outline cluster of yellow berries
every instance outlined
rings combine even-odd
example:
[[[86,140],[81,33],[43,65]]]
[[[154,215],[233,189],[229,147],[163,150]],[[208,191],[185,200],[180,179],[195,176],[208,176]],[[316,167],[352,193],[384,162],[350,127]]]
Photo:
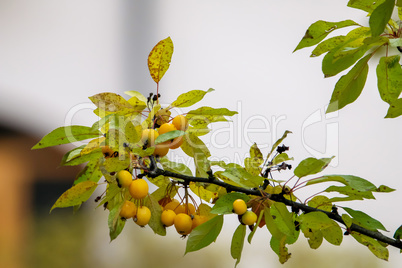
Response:
[[[233,202],[233,212],[240,216],[241,216],[241,223],[245,225],[251,225],[255,224],[257,220],[257,216],[254,212],[247,209],[247,205],[243,199],[238,199]]]
[[[154,146],[155,148],[153,155],[156,156],[162,157],[166,155],[170,149],[175,149],[180,147],[184,141],[184,137],[182,136],[175,138],[172,140],[161,143],[155,145],[155,141],[158,136],[172,131],[179,130],[185,131],[188,127],[188,121],[186,117],[182,115],[178,115],[172,119],[172,123],[165,123],[160,126],[158,130],[154,129],[144,129],[142,132],[141,139],[144,144],[149,147]]]
[[[119,186],[127,188],[131,196],[136,200],[140,200],[145,198],[148,194],[149,188],[147,182],[143,179],[138,178],[134,180],[132,178],[132,174],[126,170],[122,170],[117,173],[116,179]],[[148,207],[142,205],[138,207],[133,201],[125,200],[121,208],[120,213],[120,217],[127,219],[133,218],[134,222],[140,226],[144,226],[148,224],[150,220],[151,216],[151,212]]]
[[[189,203],[185,204],[181,204],[177,199],[173,199],[172,201],[168,203],[164,206],[163,211],[161,215],[161,221],[165,227],[168,227],[174,225],[177,232],[181,235],[187,235],[195,228],[199,225],[207,221],[206,216],[200,215],[196,210],[193,204]]]

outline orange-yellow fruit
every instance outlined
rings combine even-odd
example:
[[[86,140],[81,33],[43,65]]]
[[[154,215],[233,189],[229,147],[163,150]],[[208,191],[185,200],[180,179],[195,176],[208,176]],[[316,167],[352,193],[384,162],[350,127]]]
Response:
[[[192,229],[192,220],[190,216],[184,213],[180,213],[178,214],[177,214],[174,220],[174,225],[176,229],[177,232],[182,235],[186,235],[190,233]]]
[[[143,179],[134,179],[129,186],[129,191],[132,197],[136,199],[142,199],[146,197],[148,193],[149,188],[147,182]]]
[[[181,137],[178,137],[174,139],[173,140],[169,145],[169,148],[172,149],[176,149],[178,148],[183,144],[184,140],[184,136],[179,136]]]
[[[141,137],[141,141],[149,146],[154,146],[156,138],[160,135],[159,134],[155,129],[144,129],[142,132]]]
[[[252,211],[246,211],[246,213],[244,213],[241,220],[243,224],[248,225],[253,225],[257,220],[257,215]]]
[[[103,154],[105,158],[111,157],[114,153],[114,152],[110,147],[106,145],[107,146],[103,146],[101,147],[102,151],[102,155]]]
[[[137,213],[135,217],[134,218],[134,222],[140,226],[144,226],[148,224],[150,220],[151,216],[151,212],[148,207],[144,206],[142,206],[137,209]]]
[[[185,211],[188,211],[187,212],[187,214],[190,215],[195,215],[195,208],[193,204],[189,203],[188,204],[187,210],[186,209],[186,205],[184,205]]]
[[[161,135],[168,132],[172,131],[177,130],[175,126],[173,124],[169,123],[165,123],[160,126],[158,131],[159,135]]]
[[[119,214],[121,218],[122,217],[128,219],[135,216],[137,212],[137,207],[133,202],[126,200],[125,200]]]
[[[204,216],[198,215],[194,215],[194,217],[192,221],[192,229],[196,228],[198,226],[207,221],[207,218]]]
[[[167,227],[168,227],[174,224],[174,220],[176,216],[176,213],[172,210],[168,209],[170,210],[164,210],[161,215],[161,222]]]
[[[186,117],[182,115],[177,115],[172,121],[172,123],[178,131],[179,130],[185,131],[188,127],[188,121]]]
[[[154,156],[157,156],[162,157],[166,155],[169,151],[169,144],[163,143],[159,144],[158,143],[155,147],[155,149],[153,153]]]
[[[243,215],[247,210],[247,206],[244,200],[242,199],[238,199],[233,202],[233,209],[234,213],[238,214],[239,215]]]
[[[171,202],[167,203],[164,207],[165,210],[169,210],[169,209],[174,211],[174,210],[180,206],[180,202],[176,199],[172,199],[174,200],[171,200]]]
[[[129,171],[125,170],[122,170],[118,172],[116,178],[118,182],[118,185],[122,187],[127,187],[131,184],[132,180],[132,175]]]

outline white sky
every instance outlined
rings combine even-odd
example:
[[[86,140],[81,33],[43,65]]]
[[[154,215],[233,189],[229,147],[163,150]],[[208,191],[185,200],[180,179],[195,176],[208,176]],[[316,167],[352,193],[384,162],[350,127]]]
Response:
[[[357,102],[326,119],[323,112],[338,78],[324,79],[321,70],[322,57],[309,59],[310,48],[291,53],[310,24],[320,19],[331,21],[350,19],[368,25],[364,13],[346,7],[347,1],[311,0],[297,1],[125,1],[12,1],[0,0],[0,122],[28,131],[39,137],[64,124],[67,117],[72,117],[72,123],[90,125],[95,118],[88,107],[88,96],[107,91],[121,93],[127,90],[137,90],[146,93],[155,90],[155,85],[148,73],[146,62],[149,51],[160,40],[170,36],[174,42],[175,48],[171,66],[161,83],[162,100],[169,104],[181,93],[194,89],[216,88],[215,92],[206,95],[200,106],[225,107],[239,112],[231,125],[220,123],[206,139],[213,156],[236,161],[245,157],[250,145],[249,140],[260,145],[269,145],[287,129],[294,133],[284,142],[291,147],[290,155],[295,157],[294,166],[303,159],[311,156],[320,157],[336,155],[333,166],[328,168],[328,174],[351,174],[368,179],[377,185],[383,184],[402,190],[401,175],[402,119],[383,119],[388,106],[380,100],[376,86],[375,65],[371,67],[366,87]],[[381,221],[392,233],[402,222],[401,208],[402,196],[398,191],[390,194],[377,194],[377,201],[357,202],[346,205],[366,212]],[[382,267],[398,267],[402,262],[401,255],[391,249],[390,263],[382,263]],[[248,255],[239,266],[245,267]],[[308,196],[315,192],[308,191],[301,196]],[[245,137],[245,131],[251,132]]]

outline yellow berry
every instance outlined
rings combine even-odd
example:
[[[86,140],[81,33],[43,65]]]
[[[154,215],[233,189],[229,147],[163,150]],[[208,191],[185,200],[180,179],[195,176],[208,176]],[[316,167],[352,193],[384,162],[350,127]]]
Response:
[[[151,212],[148,207],[144,206],[142,206],[137,209],[137,213],[135,217],[134,218],[134,222],[140,226],[142,226],[142,227],[148,224],[150,220],[151,216]]]
[[[243,215],[241,220],[243,224],[248,225],[253,225],[257,220],[257,215],[252,211],[246,211]]]
[[[142,199],[146,197],[148,193],[149,188],[147,182],[143,179],[134,179],[129,186],[129,191],[132,197],[136,199]]]
[[[125,200],[119,214],[121,218],[122,217],[128,219],[135,216],[137,212],[137,207],[133,202],[126,200]]]
[[[168,153],[169,149],[169,144],[167,143],[160,143],[162,144],[157,144],[155,147],[155,149],[153,153],[154,156],[157,156],[162,157],[166,155]]]
[[[129,171],[125,170],[122,170],[118,172],[116,177],[118,182],[118,185],[121,187],[127,187],[131,184],[132,180],[132,175]]]
[[[207,221],[207,220],[206,216],[198,215],[194,215],[194,217],[192,221],[192,229],[196,228],[198,226]]]
[[[172,200],[164,206],[165,211],[166,210],[170,210],[169,209],[174,211],[174,210],[180,206],[180,202],[176,199],[174,199]]]
[[[247,206],[244,200],[242,199],[238,199],[233,202],[233,209],[234,213],[238,214],[239,215],[243,215],[247,210]]]
[[[154,146],[156,138],[160,135],[159,134],[155,129],[144,129],[142,132],[141,137],[141,141],[149,146]]]
[[[178,137],[174,139],[173,140],[169,145],[169,148],[172,149],[176,149],[178,148],[183,144],[184,140],[184,136],[179,136],[181,137]]]
[[[176,214],[173,210],[167,209],[169,210],[164,210],[161,215],[161,221],[164,225],[168,227],[174,224],[174,220],[176,216]]]
[[[177,115],[172,121],[172,123],[178,131],[179,130],[185,131],[188,127],[188,121],[186,117],[182,115]]]
[[[175,126],[173,124],[169,123],[165,123],[160,126],[158,131],[159,135],[161,135],[168,132],[172,131],[177,130]]]
[[[192,220],[190,216],[184,213],[178,213],[174,219],[174,225],[176,229],[177,232],[182,235],[186,235],[190,233],[192,229]]]
[[[193,204],[189,203],[187,205],[187,211],[186,209],[186,205],[184,205],[185,211],[186,211],[188,215],[195,215],[195,208]]]
[[[108,158],[113,156],[114,154],[114,152],[109,146],[105,145],[107,146],[103,146],[101,147],[102,151],[103,154],[105,158]]]

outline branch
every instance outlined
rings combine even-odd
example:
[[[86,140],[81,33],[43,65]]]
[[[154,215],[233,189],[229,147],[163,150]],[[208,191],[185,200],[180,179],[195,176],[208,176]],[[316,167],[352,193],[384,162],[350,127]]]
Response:
[[[146,173],[146,175],[153,178],[161,175],[174,178],[181,179],[187,182],[201,182],[214,184],[225,188],[229,192],[240,192],[248,195],[261,196],[265,196],[273,201],[280,202],[297,210],[300,210],[306,213],[313,212],[320,212],[324,213],[333,220],[346,226],[346,225],[339,214],[322,210],[289,200],[283,197],[283,194],[270,194],[263,192],[257,188],[249,189],[228,184],[218,179],[213,175],[212,171],[207,171],[209,178],[189,176],[157,168],[150,168]],[[362,227],[353,223],[348,230],[350,232],[354,231],[400,249],[402,249],[402,241],[388,237],[377,231],[373,231]],[[156,165],[152,166],[156,167]]]

